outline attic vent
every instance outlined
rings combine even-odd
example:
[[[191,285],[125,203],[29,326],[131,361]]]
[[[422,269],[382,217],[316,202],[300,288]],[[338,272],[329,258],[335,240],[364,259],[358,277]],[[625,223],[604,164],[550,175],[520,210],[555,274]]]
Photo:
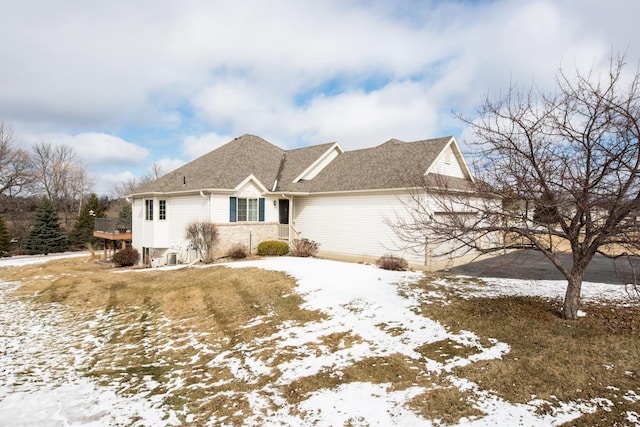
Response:
[[[444,154],[444,160],[445,164],[450,165],[452,162],[453,153],[451,149],[452,148],[450,148],[446,150]]]
[[[183,176],[183,185],[186,185],[186,176]]]

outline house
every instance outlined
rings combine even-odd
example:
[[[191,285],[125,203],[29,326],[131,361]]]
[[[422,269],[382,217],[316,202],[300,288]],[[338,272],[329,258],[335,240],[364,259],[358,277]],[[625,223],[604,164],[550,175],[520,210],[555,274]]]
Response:
[[[194,221],[210,221],[217,225],[220,242],[216,248],[217,256],[222,256],[232,245],[240,243],[254,250],[259,242],[266,240],[306,238],[320,243],[320,256],[361,261],[371,261],[387,253],[397,254],[416,266],[432,266],[439,260],[434,258],[432,248],[407,249],[387,223],[403,213],[402,199],[407,197],[411,184],[408,176],[418,171],[422,175],[444,177],[460,190],[474,181],[454,137],[408,142],[393,139],[374,147],[346,152],[337,142],[288,150],[280,148],[256,136],[244,135],[141,187],[128,198],[132,204],[132,245],[149,261],[156,265],[192,262],[196,256],[185,237],[185,226]]]

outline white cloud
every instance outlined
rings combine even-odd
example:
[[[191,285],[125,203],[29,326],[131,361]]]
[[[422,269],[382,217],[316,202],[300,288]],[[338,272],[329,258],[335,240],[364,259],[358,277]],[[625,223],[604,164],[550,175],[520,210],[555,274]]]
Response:
[[[74,135],[62,133],[48,133],[36,134],[20,133],[19,138],[31,145],[38,143],[49,143],[53,145],[66,145],[72,148],[82,162],[90,168],[95,167],[105,167],[110,168],[114,166],[136,166],[144,162],[150,154],[149,150],[115,136],[102,133],[91,132]]]
[[[128,170],[116,173],[104,173],[100,174],[99,179],[94,179],[94,185],[92,191],[99,195],[106,195],[110,197],[114,197],[113,190],[116,185],[121,186],[124,184],[133,180],[137,180],[138,177]]]
[[[452,120],[451,109],[470,113],[486,93],[496,94],[513,82],[549,87],[558,65],[601,68],[612,49],[626,51],[631,63],[640,59],[640,30],[635,21],[640,14],[640,2],[581,0],[500,0],[481,2],[345,2],[341,1],[299,2],[291,0],[238,2],[198,0],[188,2],[170,1],[53,2],[41,0],[2,1],[3,21],[0,31],[3,65],[0,69],[0,117],[34,134],[57,133],[92,163],[132,165],[142,161],[178,165],[181,157],[188,161],[244,133],[254,133],[284,147],[338,140],[348,148],[375,145],[391,137],[408,140],[435,137],[460,131],[461,123]],[[131,128],[151,134],[145,147],[117,138]],[[92,129],[112,129],[113,136],[86,131]]]
[[[415,97],[413,94],[425,91],[423,85],[411,82],[400,82],[369,93],[359,92],[345,93],[335,97],[323,97],[315,99],[306,111],[299,114],[300,122],[307,126],[307,133],[315,126],[322,130],[315,133],[312,138],[317,143],[337,140],[348,150],[376,145],[392,138],[407,140],[424,139],[437,130],[438,110],[424,97]]]

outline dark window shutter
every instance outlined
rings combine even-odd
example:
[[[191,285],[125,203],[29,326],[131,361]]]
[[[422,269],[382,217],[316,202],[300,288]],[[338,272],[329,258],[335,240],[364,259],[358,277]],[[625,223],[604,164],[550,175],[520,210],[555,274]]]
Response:
[[[264,222],[265,220],[265,198],[259,198],[258,214],[259,218],[257,219],[261,222]]]
[[[236,222],[237,220],[237,198],[235,197],[230,197],[230,217],[229,221],[232,222]]]

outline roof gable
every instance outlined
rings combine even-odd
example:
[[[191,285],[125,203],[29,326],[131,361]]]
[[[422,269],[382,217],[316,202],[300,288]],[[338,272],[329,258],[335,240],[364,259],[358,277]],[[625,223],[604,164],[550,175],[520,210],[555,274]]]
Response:
[[[135,194],[183,192],[203,190],[237,192],[251,183],[262,192],[301,192],[308,193],[378,190],[408,188],[416,174],[445,176],[460,181],[472,182],[473,179],[454,137],[448,137],[408,142],[392,139],[375,147],[345,152],[337,142],[289,150],[284,150],[258,137],[251,135],[243,135],[152,182],[140,188]],[[448,172],[444,166],[450,164],[453,160],[456,165]]]
[[[242,195],[255,195],[267,193],[269,191],[254,175],[250,175],[234,188],[235,192],[236,192]]]
[[[319,173],[313,180],[300,182],[293,186],[292,191],[316,192],[351,191],[406,188],[411,185],[411,177],[416,173],[424,174],[452,140],[453,136],[412,142],[404,142],[396,139],[392,139],[375,147],[345,152],[338,156]]]
[[[443,149],[434,161],[425,172],[425,175],[430,174],[435,174],[454,177],[454,178],[467,179],[474,183],[474,179],[457,143],[455,139],[452,137],[448,144]]]

